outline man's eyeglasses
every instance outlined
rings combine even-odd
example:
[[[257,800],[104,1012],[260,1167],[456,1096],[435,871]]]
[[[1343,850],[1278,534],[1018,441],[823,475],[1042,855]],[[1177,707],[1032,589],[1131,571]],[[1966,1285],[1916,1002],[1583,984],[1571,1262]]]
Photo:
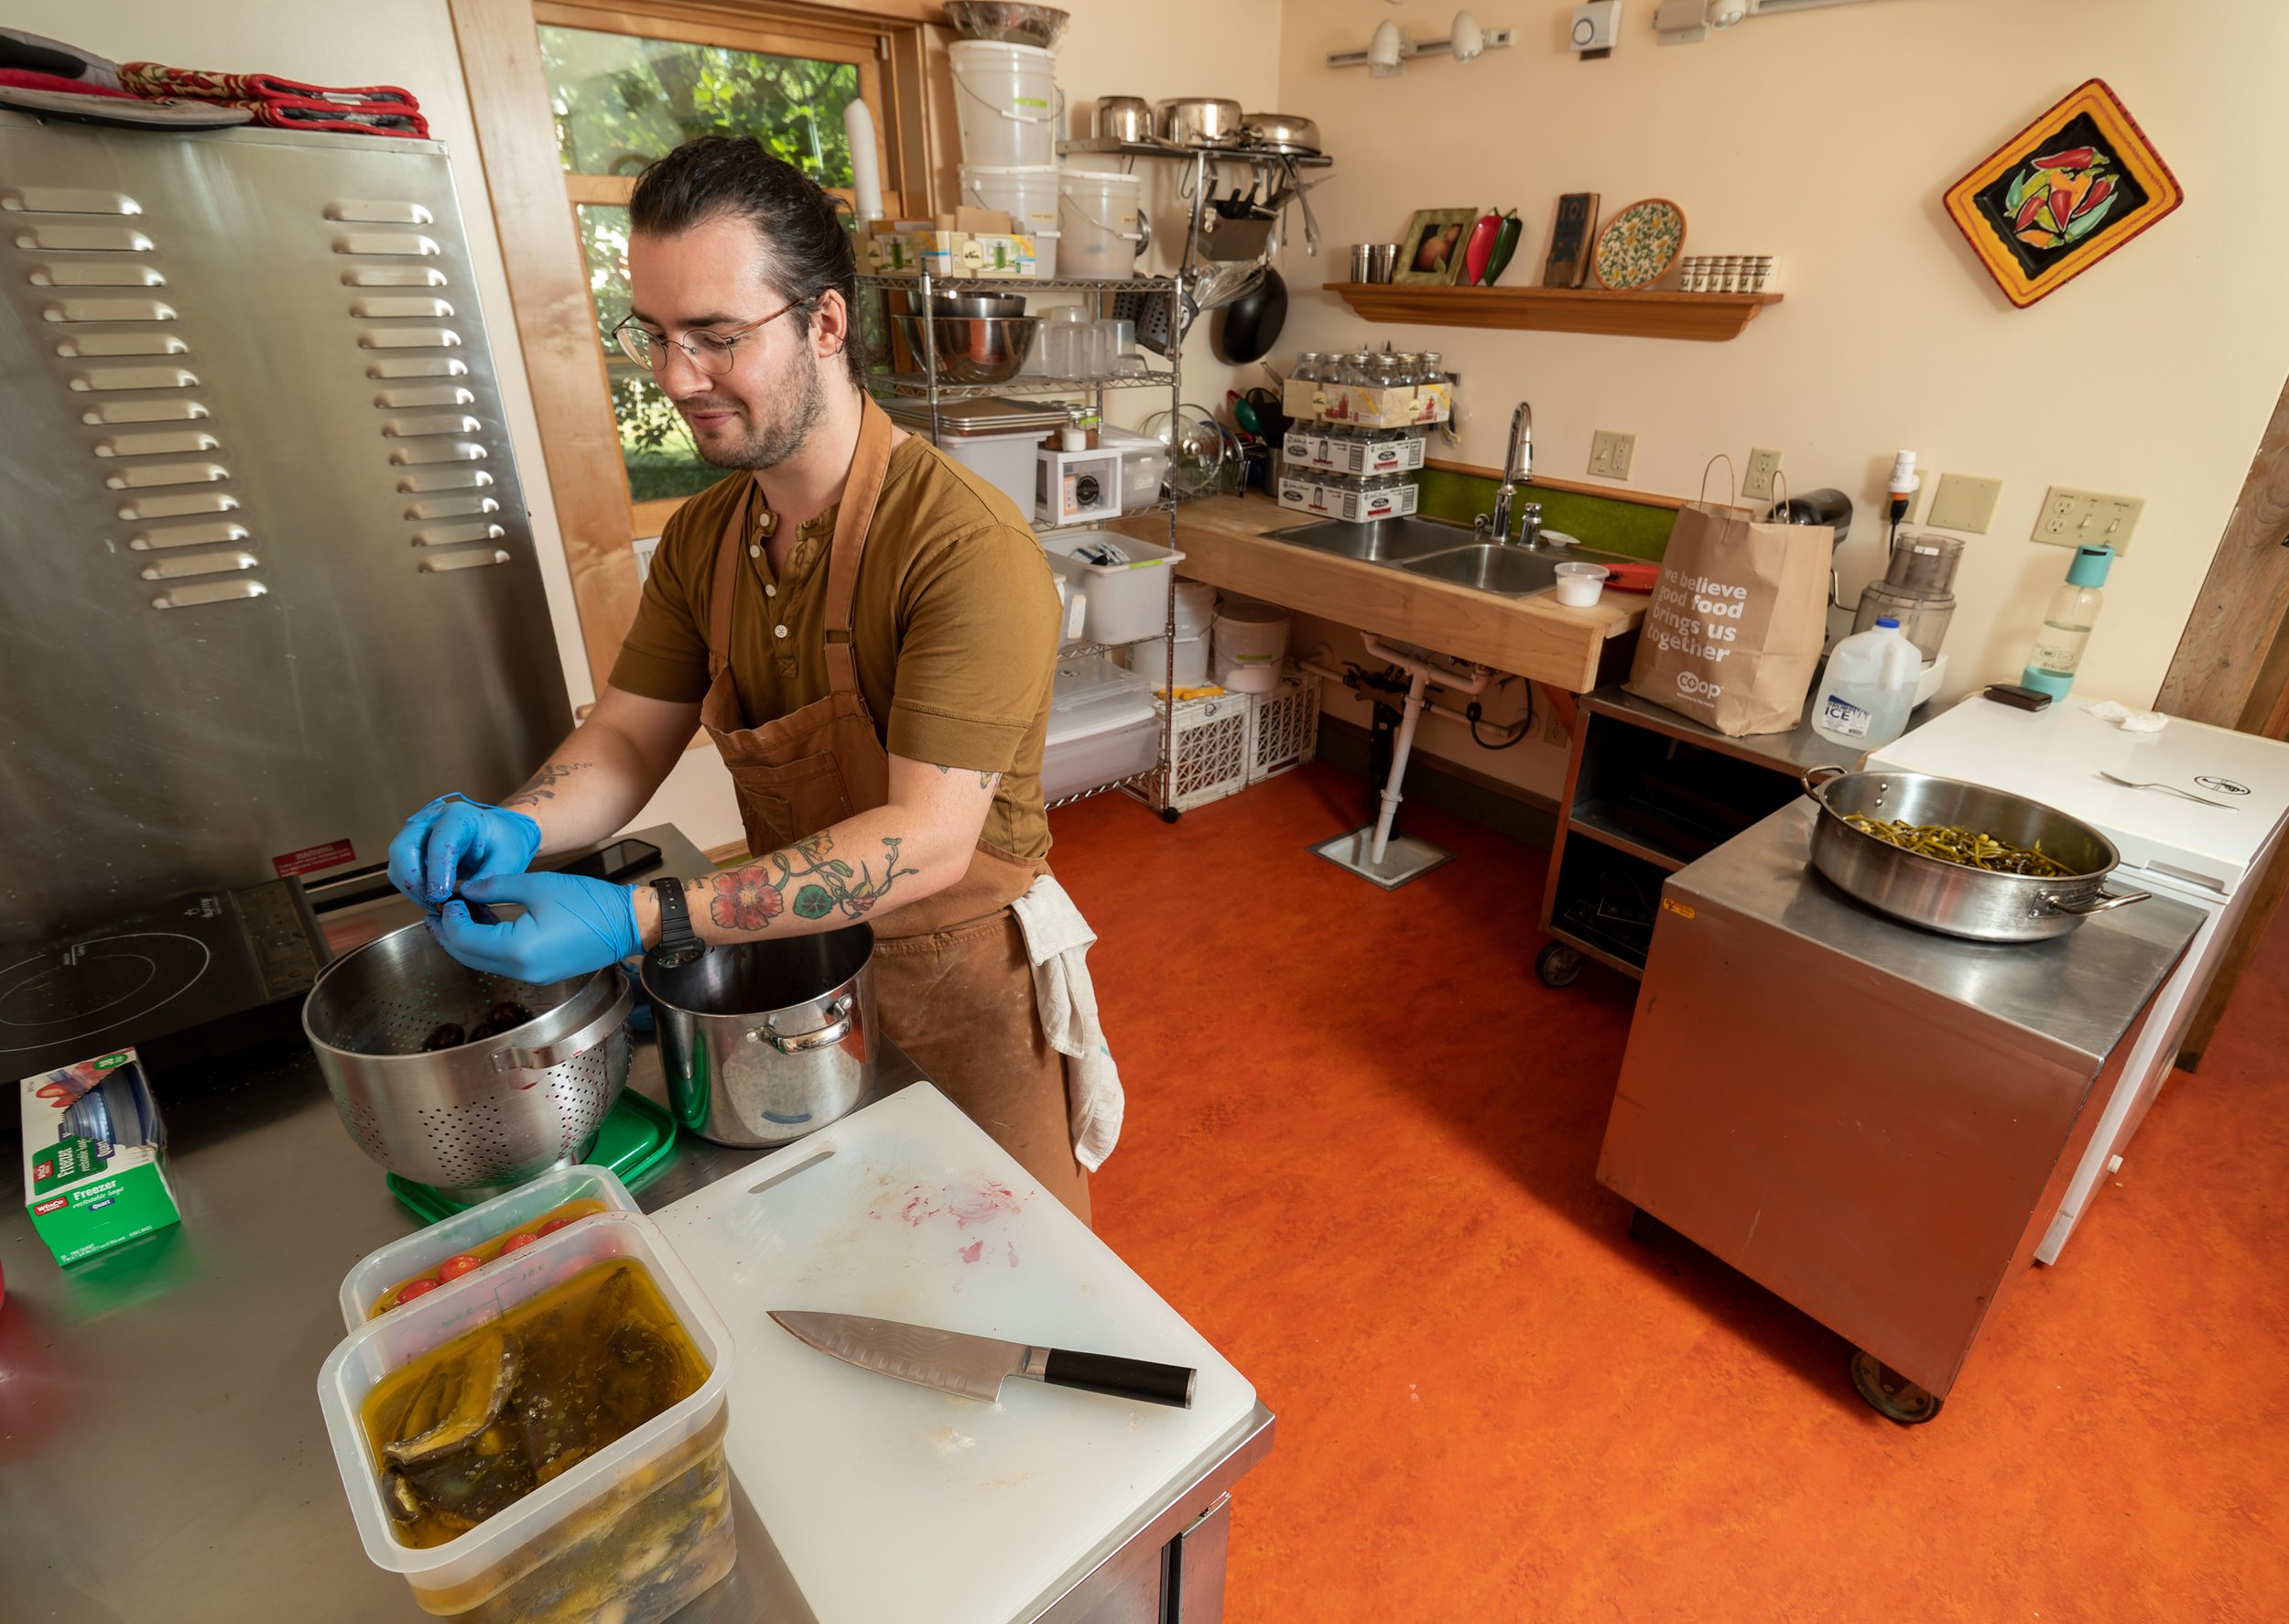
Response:
[[[724,333],[696,330],[682,340],[654,334],[630,316],[612,330],[621,351],[632,360],[656,374],[666,366],[670,346],[680,349],[701,373],[713,377],[726,374],[735,363],[735,345],[785,313],[813,302],[807,299],[793,301],[770,314]]]

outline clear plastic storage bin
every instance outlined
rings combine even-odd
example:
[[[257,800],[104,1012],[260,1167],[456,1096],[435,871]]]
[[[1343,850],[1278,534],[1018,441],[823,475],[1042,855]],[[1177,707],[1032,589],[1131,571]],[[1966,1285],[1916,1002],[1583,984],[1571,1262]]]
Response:
[[[477,1624],[568,1624],[609,1617],[619,1624],[656,1624],[720,1580],[735,1561],[729,1475],[722,1446],[732,1337],[692,1277],[645,1216],[614,1211],[597,1214],[361,1326],[335,1348],[319,1372],[318,1395],[354,1523],[370,1561],[404,1577],[425,1611]],[[359,1416],[365,1396],[391,1371],[599,1263],[623,1257],[641,1263],[711,1371],[695,1392],[444,1545],[418,1548],[399,1542]]]
[[[1041,538],[1054,569],[1074,580],[1086,596],[1087,608],[1082,636],[1090,642],[1123,644],[1162,635],[1166,627],[1173,566],[1183,559],[1183,553],[1103,529],[1047,534]],[[1083,548],[1110,544],[1125,561],[1113,564],[1092,564],[1074,556]]]
[[[464,1210],[371,1252],[345,1275],[338,1294],[345,1328],[353,1332],[368,1322],[375,1301],[399,1283],[427,1273],[447,1259],[520,1228],[557,1207],[581,1200],[602,1200],[607,1208],[636,1213],[640,1207],[619,1177],[608,1169],[590,1164],[550,1170],[525,1185]],[[475,1272],[483,1273],[503,1260],[496,1258]]]

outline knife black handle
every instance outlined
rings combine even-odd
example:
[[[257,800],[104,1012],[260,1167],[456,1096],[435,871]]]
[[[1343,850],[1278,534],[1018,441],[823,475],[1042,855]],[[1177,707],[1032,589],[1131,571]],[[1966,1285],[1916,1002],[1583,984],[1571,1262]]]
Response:
[[[1100,1354],[1054,1348],[1047,1351],[1042,1380],[1047,1383],[1175,1407],[1190,1409],[1197,1371],[1191,1368]]]

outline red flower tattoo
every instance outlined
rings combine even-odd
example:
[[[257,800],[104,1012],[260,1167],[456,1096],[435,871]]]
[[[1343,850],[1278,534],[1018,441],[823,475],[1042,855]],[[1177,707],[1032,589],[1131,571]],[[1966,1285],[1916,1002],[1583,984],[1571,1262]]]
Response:
[[[710,904],[711,920],[720,928],[759,932],[784,909],[783,895],[755,869],[741,869],[716,873],[710,881],[712,894]]]

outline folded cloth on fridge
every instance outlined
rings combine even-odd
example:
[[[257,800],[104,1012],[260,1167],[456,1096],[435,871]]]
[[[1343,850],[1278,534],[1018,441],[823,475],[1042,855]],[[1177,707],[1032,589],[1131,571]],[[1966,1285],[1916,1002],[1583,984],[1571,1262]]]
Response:
[[[257,123],[277,127],[426,137],[429,131],[416,97],[401,87],[387,85],[331,87],[261,72],[241,73],[177,68],[147,60],[121,64],[120,82],[136,94],[148,97],[180,97],[246,108]]]

